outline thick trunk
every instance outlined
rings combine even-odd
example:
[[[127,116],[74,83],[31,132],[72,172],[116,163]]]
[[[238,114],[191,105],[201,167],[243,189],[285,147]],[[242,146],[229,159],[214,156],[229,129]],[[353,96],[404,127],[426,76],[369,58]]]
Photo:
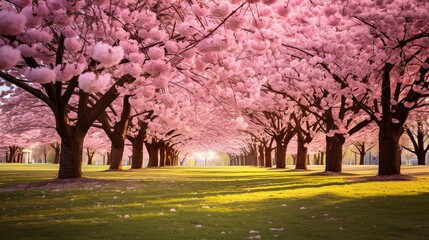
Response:
[[[296,165],[295,169],[307,169],[307,150],[308,150],[304,145],[303,143],[298,141],[297,155],[296,158]]]
[[[426,163],[426,152],[424,151],[419,151],[415,154],[417,155],[418,165],[425,165]]]
[[[65,136],[61,137],[61,152],[60,165],[59,169],[58,178],[63,179],[78,178],[82,177],[81,167],[82,165],[83,143],[85,134],[80,134],[76,133],[69,136]]]
[[[113,141],[111,146],[110,161],[110,165],[109,170],[114,171],[118,170],[122,170],[122,164],[124,148],[124,145],[120,143],[113,144]]]
[[[378,175],[395,175],[400,174],[400,158],[401,158],[400,154],[399,140],[402,132],[400,127],[395,127],[390,124],[381,124],[379,131],[379,168]]]
[[[337,172],[341,172],[342,170],[342,151],[345,140],[344,136],[339,134],[336,134],[332,137],[330,137],[326,136],[326,164],[325,171]]]
[[[261,143],[258,147],[259,156],[258,157],[258,166],[264,166],[264,148],[262,144]]]
[[[145,144],[149,154],[149,160],[147,168],[148,167],[158,167],[159,158],[158,153],[159,148],[157,143],[153,141],[152,143],[148,143],[146,142]]]
[[[286,168],[286,146],[282,143],[277,143],[276,148],[276,168]]]
[[[171,166],[172,164],[172,150],[167,144],[165,147],[165,161],[164,165],[167,166]]]
[[[264,152],[265,160],[265,165],[263,166],[271,168],[272,166],[272,162],[271,155],[272,149],[269,147],[265,147],[264,150],[265,154]]]
[[[258,147],[256,143],[254,144],[253,145],[253,150],[252,148],[253,155],[253,159],[252,157],[253,164],[254,166],[258,166]]]
[[[132,161],[131,168],[134,169],[141,169],[143,166],[143,146],[144,142],[136,139],[135,138],[132,142]]]
[[[364,165],[364,163],[365,153],[360,152],[359,157],[360,155],[359,165]]]

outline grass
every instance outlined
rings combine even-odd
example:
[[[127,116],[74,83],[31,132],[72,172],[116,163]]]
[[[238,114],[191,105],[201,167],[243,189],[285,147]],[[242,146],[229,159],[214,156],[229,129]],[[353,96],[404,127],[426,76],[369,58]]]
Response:
[[[0,164],[0,239],[253,239],[316,239],[429,239],[429,166],[404,166],[402,173],[416,176],[414,181],[352,181],[367,176],[376,175],[376,166],[345,166],[343,176],[318,176],[323,169],[317,166],[310,166],[310,171],[279,170],[249,167],[214,167],[188,168],[182,167],[116,172],[104,172],[105,166],[84,166],[84,174],[87,179],[76,181],[47,181],[56,177],[57,165],[44,165]]]

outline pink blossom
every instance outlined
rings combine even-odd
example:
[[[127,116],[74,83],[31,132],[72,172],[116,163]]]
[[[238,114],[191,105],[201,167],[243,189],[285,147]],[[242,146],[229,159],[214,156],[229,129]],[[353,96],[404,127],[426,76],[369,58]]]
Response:
[[[83,43],[79,41],[74,37],[70,38],[66,38],[64,41],[64,45],[66,49],[72,53],[75,53],[82,49]]]
[[[20,51],[22,56],[29,57],[33,57],[36,53],[36,51],[34,47],[30,47],[30,46],[26,44],[22,44],[17,47],[17,49],[21,50]]]
[[[86,64],[73,63],[66,63],[68,64],[58,65],[54,68],[54,70],[56,73],[56,81],[58,81],[63,82],[68,81],[74,76],[76,76],[82,73],[86,68]]]
[[[31,4],[32,0],[11,0],[11,2],[12,2],[18,6],[21,7],[25,7]]]
[[[62,27],[69,25],[73,22],[74,18],[74,15],[71,15],[67,14],[66,10],[58,10],[60,11],[56,11],[56,12],[53,19],[54,23],[55,23],[60,26],[64,26]]]
[[[166,48],[168,52],[168,53],[172,53],[173,54],[178,52],[179,51],[179,47],[177,43],[174,41],[169,40],[164,43]]]
[[[229,18],[226,23],[226,26],[232,30],[235,31],[245,26],[247,22],[247,20],[244,16],[238,15],[234,15]]]
[[[169,68],[167,64],[164,61],[160,60],[150,60],[144,65],[143,70],[143,71],[150,74],[152,78],[153,77],[156,77],[162,73],[163,72],[167,71]]]
[[[34,43],[38,42],[45,43],[51,41],[53,37],[52,36],[52,35],[45,31],[33,28],[28,30],[27,30],[25,34],[26,41],[29,43]]]
[[[156,27],[154,27],[148,32],[147,37],[151,39],[156,42],[164,40],[165,36],[166,38],[166,33],[162,30],[161,30]]]
[[[154,97],[155,93],[155,88],[156,87],[148,85],[150,86],[145,86],[143,89],[142,94],[145,98],[149,99]]]
[[[154,87],[159,88],[165,88],[167,87],[169,82],[168,78],[164,77],[155,77],[157,78],[153,78],[152,83]]]
[[[111,75],[109,74],[102,74],[97,76],[95,73],[91,72],[88,72],[81,74],[78,79],[79,84],[79,88],[88,93],[94,93],[99,92],[105,89],[111,81]]]
[[[211,5],[210,10],[211,15],[215,17],[222,18],[226,17],[230,12],[230,6],[228,2],[223,2],[219,4],[215,4]]]
[[[148,52],[149,57],[154,60],[158,60],[164,58],[164,49],[159,47],[153,47],[149,49]]]
[[[25,27],[26,21],[27,20],[25,16],[14,12],[4,10],[0,12],[0,35],[14,36],[19,34],[23,32]]]
[[[34,13],[32,7],[26,6],[28,7],[23,8],[20,13],[21,14],[25,16],[27,20],[26,23],[26,27],[31,28],[39,26],[43,21],[43,18],[40,17],[35,14]]]
[[[106,67],[110,67],[119,64],[121,60],[122,60],[124,56],[124,52],[121,46],[117,46],[113,47],[108,44],[100,42],[99,42],[94,45],[92,57],[95,60],[99,62],[104,66]]]
[[[177,32],[182,35],[188,37],[192,36],[192,35],[195,31],[191,24],[187,22],[181,22],[177,27]]]
[[[119,45],[122,47],[126,55],[127,54],[137,52],[139,51],[139,45],[137,41],[135,40],[130,39],[130,40],[121,41]]]
[[[202,17],[204,17],[208,15],[208,11],[207,9],[202,7],[197,4],[193,4],[191,8],[193,13],[197,16]]]
[[[25,76],[29,81],[34,82],[41,84],[45,84],[55,82],[56,78],[56,74],[55,71],[49,68],[45,67],[40,67],[36,68],[30,68],[25,71]]]
[[[130,53],[128,56],[128,60],[129,60],[134,63],[140,63],[140,64],[144,62],[145,58],[145,55],[141,53]]]
[[[277,14],[284,17],[288,16],[291,11],[291,8],[289,6],[285,5],[279,5],[277,8]]]
[[[15,66],[19,61],[21,56],[20,51],[20,50],[12,48],[11,46],[5,45],[0,47],[0,69],[9,69]]]

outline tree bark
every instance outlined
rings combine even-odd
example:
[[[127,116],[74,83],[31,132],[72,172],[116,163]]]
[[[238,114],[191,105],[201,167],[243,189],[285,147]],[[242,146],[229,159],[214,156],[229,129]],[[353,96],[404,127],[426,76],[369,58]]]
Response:
[[[166,164],[166,145],[164,141],[160,141],[159,146],[159,166],[162,167],[166,165],[165,162]]]
[[[59,164],[60,160],[60,154],[61,148],[59,143],[58,142],[54,142],[56,143],[51,144],[52,148],[53,148],[55,153],[54,160],[54,164]]]
[[[264,163],[264,148],[263,144],[259,144],[258,149],[259,154],[258,159],[258,166],[262,166],[266,165]]]
[[[131,141],[132,145],[132,152],[131,169],[141,169],[143,166],[143,147],[144,141],[139,139],[133,139],[135,140]]]
[[[119,141],[117,141],[113,140],[111,144],[110,164],[109,170],[111,171],[122,170],[122,166],[124,147],[124,140],[123,142],[120,138]]]
[[[265,155],[264,153],[265,159],[265,167],[270,168],[272,167],[272,154],[271,156],[272,151],[271,147],[265,147],[264,149]]]
[[[340,134],[336,134],[332,137],[330,137],[326,136],[326,162],[325,171],[337,172],[341,172],[342,170],[342,151],[345,140],[344,136]]]
[[[281,143],[276,145],[276,168],[286,168],[286,147],[281,141]]]
[[[145,142],[146,148],[148,150],[149,158],[148,166],[146,167],[158,167],[159,158],[158,154],[159,146],[158,148],[158,143],[154,141],[153,139],[151,143]]]
[[[82,166],[83,148],[83,144],[85,133],[78,133],[77,131],[69,136],[61,136],[61,155],[60,166],[58,176],[61,179],[78,178],[82,177],[81,166]]]
[[[380,125],[379,132],[379,168],[378,175],[395,175],[400,174],[400,164],[401,160],[399,140],[402,133],[402,127],[395,127],[388,123],[384,123]]]
[[[302,169],[306,170],[307,168],[307,153],[308,149],[305,147],[303,142],[299,140],[300,138],[299,136],[298,139],[298,143],[296,160],[296,164],[295,169]]]

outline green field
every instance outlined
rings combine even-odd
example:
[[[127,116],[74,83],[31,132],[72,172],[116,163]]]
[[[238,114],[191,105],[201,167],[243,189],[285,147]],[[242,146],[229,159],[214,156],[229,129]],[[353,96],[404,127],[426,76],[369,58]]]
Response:
[[[377,171],[376,166],[344,166],[344,174],[337,176],[325,176],[319,173],[324,169],[309,165],[310,171],[279,170],[249,167],[215,167],[197,168],[183,167],[148,169],[135,171],[105,172],[106,166],[84,166],[84,180],[54,180],[58,165],[44,165],[0,164],[0,239],[260,239],[429,239],[429,166],[404,166],[402,172],[415,177],[412,181],[368,181],[364,176],[374,176]]]

